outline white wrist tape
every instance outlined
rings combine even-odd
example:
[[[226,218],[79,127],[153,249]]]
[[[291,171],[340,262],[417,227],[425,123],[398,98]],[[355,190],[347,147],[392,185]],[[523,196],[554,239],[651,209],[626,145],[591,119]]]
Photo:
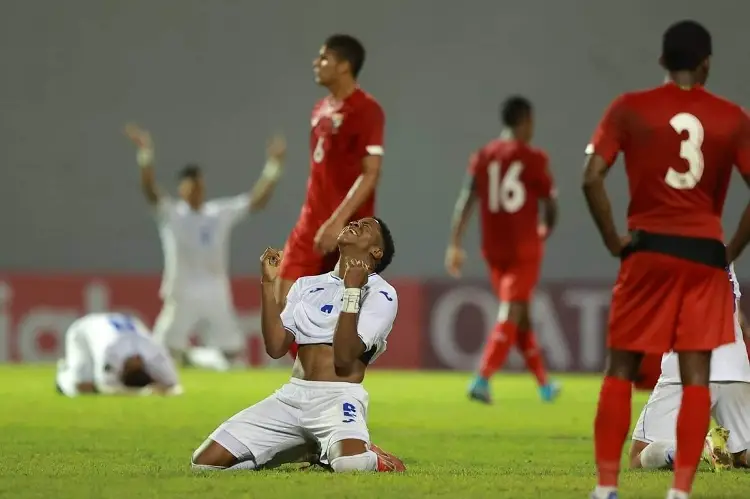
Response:
[[[282,168],[280,162],[274,159],[268,159],[262,172],[261,177],[270,181],[276,181],[280,177],[282,172]]]
[[[153,165],[154,154],[154,150],[151,148],[139,148],[137,152],[136,158],[138,165],[142,168],[148,167]]]
[[[361,289],[357,288],[344,288],[343,299],[342,312],[355,314],[359,312],[360,308],[361,293]]]

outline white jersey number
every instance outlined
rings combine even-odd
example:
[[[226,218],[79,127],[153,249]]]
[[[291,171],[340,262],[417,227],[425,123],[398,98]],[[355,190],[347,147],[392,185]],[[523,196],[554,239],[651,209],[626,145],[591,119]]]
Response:
[[[319,137],[313,152],[312,158],[315,163],[321,163],[324,157],[324,150],[323,146],[324,142],[324,137]]]
[[[514,213],[520,210],[526,202],[526,189],[519,179],[524,167],[520,161],[514,161],[509,167],[504,177],[501,178],[501,168],[499,163],[493,161],[489,166],[489,198],[488,202],[490,212],[496,213],[502,210],[507,213]]]
[[[670,124],[677,133],[687,132],[688,137],[681,142],[680,151],[680,157],[684,159],[688,165],[688,172],[680,172],[671,167],[668,169],[665,179],[667,185],[675,189],[682,190],[688,190],[696,187],[702,176],[704,169],[704,160],[701,148],[704,137],[704,129],[702,123],[694,115],[687,113],[679,113],[670,119]]]

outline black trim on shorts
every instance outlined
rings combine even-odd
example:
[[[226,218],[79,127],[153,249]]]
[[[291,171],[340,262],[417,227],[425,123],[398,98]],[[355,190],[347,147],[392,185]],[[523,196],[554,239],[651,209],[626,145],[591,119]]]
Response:
[[[623,261],[634,253],[643,251],[659,253],[694,262],[721,269],[726,269],[728,265],[726,258],[726,248],[721,241],[714,239],[652,233],[641,230],[630,231],[631,241],[622,251],[619,258]]]

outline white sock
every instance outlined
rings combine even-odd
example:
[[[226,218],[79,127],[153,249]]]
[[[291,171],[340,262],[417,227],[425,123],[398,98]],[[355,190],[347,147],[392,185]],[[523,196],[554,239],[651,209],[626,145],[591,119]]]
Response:
[[[369,450],[364,453],[352,456],[344,456],[336,458],[330,461],[330,465],[334,472],[338,473],[356,471],[377,471],[378,456],[372,451]]]
[[[597,499],[608,499],[610,494],[617,491],[617,487],[607,486],[606,487],[597,485],[594,491],[593,497]]]
[[[683,491],[681,491],[674,489],[670,489],[666,497],[668,499],[689,499],[689,494]]]
[[[227,371],[229,368],[229,364],[222,352],[215,348],[201,347],[194,347],[189,349],[186,353],[187,358],[190,363],[195,366],[201,368],[219,371]]]
[[[656,441],[646,446],[640,454],[640,461],[643,468],[648,469],[670,468],[673,464],[675,449],[675,443],[670,441]]]

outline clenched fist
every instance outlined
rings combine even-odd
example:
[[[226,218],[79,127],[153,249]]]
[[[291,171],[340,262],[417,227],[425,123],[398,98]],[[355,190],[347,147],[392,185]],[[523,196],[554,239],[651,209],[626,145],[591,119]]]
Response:
[[[356,259],[350,259],[345,262],[344,284],[346,288],[362,288],[367,282],[371,269],[364,261]]]
[[[262,282],[274,282],[277,277],[283,256],[283,252],[273,248],[268,247],[264,252],[260,258],[261,268]]]

